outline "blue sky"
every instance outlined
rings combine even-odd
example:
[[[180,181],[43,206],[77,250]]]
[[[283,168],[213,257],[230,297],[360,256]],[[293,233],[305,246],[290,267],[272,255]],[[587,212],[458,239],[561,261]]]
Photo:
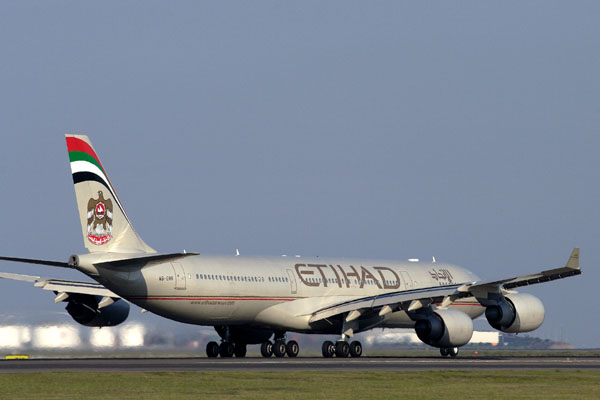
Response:
[[[548,312],[539,334],[556,340],[561,333],[576,346],[598,347],[600,334],[595,298],[600,252],[598,165],[600,114],[600,5],[596,2],[415,2],[150,2],[22,2],[0,3],[0,114],[1,254],[63,260],[83,250],[63,133],[89,134],[139,234],[158,251],[194,250],[206,253],[287,254],[405,259],[434,257],[472,269],[483,278],[505,277],[563,265],[573,246],[580,246],[583,276],[526,289],[543,300]],[[3,301],[0,314],[22,313],[34,315],[62,311],[49,294],[20,283],[0,282]],[[0,270],[81,279],[76,272],[2,263]]]

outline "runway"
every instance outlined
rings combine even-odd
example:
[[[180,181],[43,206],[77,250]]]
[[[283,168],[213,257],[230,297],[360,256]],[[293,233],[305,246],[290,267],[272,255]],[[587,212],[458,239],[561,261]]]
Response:
[[[283,372],[306,371],[397,371],[420,370],[516,370],[551,369],[566,370],[570,369],[591,370],[600,370],[600,357],[584,357],[468,357],[452,359],[437,357],[422,358],[410,357],[367,357],[355,359],[332,359],[301,357],[293,359],[287,358],[278,359],[250,358],[213,359],[203,358],[108,358],[60,359],[0,360],[0,373],[70,371],[93,372],[133,372],[166,371],[178,372],[243,371]]]

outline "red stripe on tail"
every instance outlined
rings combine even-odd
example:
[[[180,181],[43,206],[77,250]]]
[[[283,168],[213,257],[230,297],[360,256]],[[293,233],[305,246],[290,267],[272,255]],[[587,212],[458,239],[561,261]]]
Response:
[[[73,137],[66,137],[67,147],[69,152],[74,151],[83,152],[93,157],[98,163],[106,176],[106,173],[98,157],[94,151],[91,146],[84,141],[80,139]]]

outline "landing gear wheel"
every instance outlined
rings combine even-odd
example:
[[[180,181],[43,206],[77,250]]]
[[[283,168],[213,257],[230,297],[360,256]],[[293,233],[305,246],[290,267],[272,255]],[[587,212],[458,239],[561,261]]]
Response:
[[[334,356],[335,352],[335,345],[330,341],[325,341],[322,346],[322,351],[323,357],[327,358],[331,358]]]
[[[290,340],[286,345],[286,354],[290,357],[297,357],[299,352],[299,346],[297,342],[293,340]]]
[[[349,344],[345,341],[337,341],[335,347],[335,353],[337,357],[341,358],[345,358],[349,356],[350,348]]]
[[[246,344],[241,344],[235,343],[234,346],[234,353],[235,357],[240,358],[241,358],[245,357],[247,352],[247,348]]]
[[[232,343],[230,342],[222,342],[219,347],[219,353],[222,358],[228,358],[233,356],[234,351],[234,347]]]
[[[266,358],[268,358],[272,356],[273,354],[273,345],[271,341],[266,341],[261,344],[261,355]]]
[[[273,353],[276,357],[281,358],[285,356],[286,352],[286,345],[284,340],[276,340],[273,346]]]
[[[453,347],[448,349],[449,351],[449,355],[453,358],[454,358],[458,355],[459,351],[459,348],[457,347]]]
[[[358,341],[354,341],[349,345],[350,356],[354,358],[360,357],[362,354],[362,344]]]
[[[447,357],[450,353],[450,349],[448,348],[443,347],[441,348],[440,349],[440,353],[442,357]]]
[[[212,341],[208,343],[206,347],[206,353],[209,358],[216,358],[219,354],[219,346],[216,342]]]

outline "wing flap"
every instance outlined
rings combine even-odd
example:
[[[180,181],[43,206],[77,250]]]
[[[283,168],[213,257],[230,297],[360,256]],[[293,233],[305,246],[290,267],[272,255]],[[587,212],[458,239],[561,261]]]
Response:
[[[314,322],[332,317],[332,316],[359,311],[363,314],[367,311],[378,311],[386,306],[396,306],[421,300],[423,304],[427,304],[440,301],[449,296],[457,298],[466,295],[462,284],[441,287],[437,287],[390,293],[382,295],[361,298],[341,303],[325,308],[313,312],[309,321]]]

